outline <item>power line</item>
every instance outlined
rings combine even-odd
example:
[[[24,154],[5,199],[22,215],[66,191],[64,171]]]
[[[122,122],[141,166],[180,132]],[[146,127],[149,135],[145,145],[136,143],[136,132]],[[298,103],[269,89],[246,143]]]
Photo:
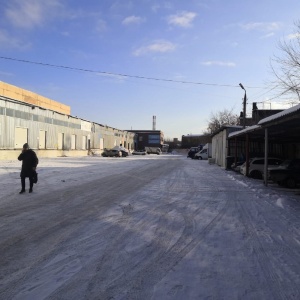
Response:
[[[52,67],[78,71],[85,72],[100,74],[114,76],[118,76],[123,77],[140,79],[149,80],[160,81],[176,83],[188,84],[201,85],[209,86],[228,87],[235,87],[240,88],[240,86],[238,85],[221,84],[213,83],[194,82],[188,81],[182,81],[170,79],[166,79],[160,78],[150,77],[134,75],[125,74],[108,72],[104,71],[95,71],[95,70],[72,67],[60,65],[49,64],[49,63],[38,62],[7,57],[0,56],[0,59],[2,59],[20,62],[31,64],[40,65],[48,67]],[[261,87],[251,87],[247,86],[247,88],[263,88]]]
[[[275,85],[274,87],[266,88],[268,90],[261,93],[259,92],[256,94],[251,96],[254,98],[258,98],[257,99],[260,97],[261,97],[266,94],[272,91],[278,87],[280,85]]]

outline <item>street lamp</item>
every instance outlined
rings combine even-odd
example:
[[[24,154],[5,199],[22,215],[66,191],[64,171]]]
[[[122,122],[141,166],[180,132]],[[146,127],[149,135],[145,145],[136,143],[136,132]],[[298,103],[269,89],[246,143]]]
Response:
[[[243,128],[245,128],[246,116],[246,100],[247,102],[246,90],[242,84],[240,83],[239,82],[239,86],[245,91],[243,103]]]

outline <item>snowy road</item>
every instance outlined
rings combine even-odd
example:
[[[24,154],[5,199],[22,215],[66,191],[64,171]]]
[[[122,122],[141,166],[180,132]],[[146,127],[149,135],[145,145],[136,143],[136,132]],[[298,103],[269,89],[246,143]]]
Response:
[[[97,157],[40,159],[39,171],[39,181],[32,194],[18,194],[20,187],[19,171],[20,163],[11,161],[1,162],[0,221],[0,299],[173,299],[300,299],[300,196],[294,191],[283,190],[276,186],[264,187],[262,183],[222,169],[205,161],[194,161],[178,155],[155,156],[118,158],[103,158]]]

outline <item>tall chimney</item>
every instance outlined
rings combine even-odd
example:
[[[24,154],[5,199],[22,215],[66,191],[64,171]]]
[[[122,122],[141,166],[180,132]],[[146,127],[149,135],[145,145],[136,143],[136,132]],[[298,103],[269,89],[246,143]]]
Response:
[[[153,116],[153,124],[152,129],[153,131],[156,130],[156,116]]]

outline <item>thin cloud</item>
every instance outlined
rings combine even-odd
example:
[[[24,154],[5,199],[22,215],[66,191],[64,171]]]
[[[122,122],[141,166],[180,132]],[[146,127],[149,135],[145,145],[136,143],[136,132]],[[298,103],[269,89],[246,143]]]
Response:
[[[281,26],[281,23],[275,22],[250,22],[252,23],[240,24],[241,29],[248,30],[248,31],[253,30],[263,31],[267,32],[279,30]]]
[[[291,34],[287,35],[287,39],[291,40],[294,39],[300,39],[300,33],[294,33],[296,34]]]
[[[0,49],[11,49],[11,48],[15,49],[24,50],[30,48],[30,43],[26,42],[25,42],[22,40],[14,37],[7,33],[6,31],[0,30]]]
[[[124,76],[119,75],[115,74],[109,74],[97,73],[96,76],[98,76],[106,78],[110,80],[110,81],[113,80],[114,82],[118,82],[120,83],[126,81],[127,78]]]
[[[137,49],[132,53],[136,56],[138,56],[145,55],[149,53],[162,53],[171,52],[175,50],[176,49],[176,45],[168,41],[164,40],[157,40],[159,41],[154,41],[154,42],[146,46],[143,46]]]
[[[152,11],[156,13],[160,8],[160,7],[161,6],[156,4],[152,6],[151,9]]]
[[[1,75],[9,77],[11,77],[15,75],[13,73],[5,72],[0,71],[0,75]]]
[[[126,17],[122,22],[123,25],[138,24],[142,23],[143,21],[144,23],[144,19],[140,17],[134,16],[128,16],[130,17]]]
[[[177,13],[179,14],[169,16],[167,20],[168,20],[168,24],[177,26],[181,27],[186,28],[192,27],[192,23],[195,18],[196,18],[197,14],[193,12],[189,12],[183,11],[185,12]]]
[[[55,11],[59,11],[62,6],[58,0],[42,0],[44,1],[36,0],[12,0],[7,6],[5,10],[5,14],[7,19],[16,27],[27,29],[30,29],[39,26],[43,25],[48,18],[52,15],[55,15]]]
[[[274,36],[276,34],[273,32],[271,32],[261,37],[261,39],[266,39]]]
[[[107,30],[107,25],[105,21],[101,19],[100,18],[97,22],[96,27],[96,31],[101,32],[103,32]]]
[[[235,63],[231,62],[215,61],[205,61],[207,62],[202,62],[202,65],[209,66],[214,66],[229,67],[235,67],[236,65]]]

